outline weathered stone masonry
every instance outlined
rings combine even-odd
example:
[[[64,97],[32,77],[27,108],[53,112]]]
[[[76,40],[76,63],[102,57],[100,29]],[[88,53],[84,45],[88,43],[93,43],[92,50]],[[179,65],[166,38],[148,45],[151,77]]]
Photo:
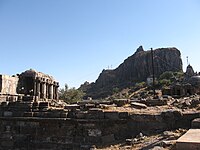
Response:
[[[47,99],[53,99],[58,100],[58,91],[59,83],[55,81],[53,77],[43,73],[30,69],[22,73],[15,76],[1,75],[0,76],[0,99],[4,100],[9,98],[16,100],[19,98],[17,97],[22,97],[23,100],[35,100],[35,101]]]
[[[74,119],[68,118],[55,118],[21,117],[0,117],[0,150],[4,150],[8,149],[15,150],[19,149],[22,150],[45,150],[49,149],[54,150],[88,150],[92,145],[101,146],[118,142],[127,138],[133,137],[137,135],[141,132],[145,134],[158,132],[161,131],[179,128],[180,127],[190,127],[191,120],[199,117],[199,113],[193,114],[185,113],[187,114],[178,115],[176,111],[168,111],[163,113],[151,115],[147,114],[129,114],[125,116],[120,114],[124,112],[111,112],[103,113],[103,117],[99,118],[99,117],[92,119],[85,119],[87,116],[81,119],[75,118]],[[90,115],[88,114],[88,118]]]
[[[54,80],[53,77],[50,76],[42,73],[41,72],[37,72],[33,70],[28,70],[24,72],[19,76],[20,85],[18,89],[19,93],[22,94],[33,96],[36,98],[34,99],[58,99],[58,91],[59,83]]]

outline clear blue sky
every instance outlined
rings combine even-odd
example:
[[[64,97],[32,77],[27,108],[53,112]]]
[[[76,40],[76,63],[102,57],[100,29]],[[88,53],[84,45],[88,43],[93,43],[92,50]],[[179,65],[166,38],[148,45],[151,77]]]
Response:
[[[59,81],[62,87],[66,83],[71,87],[77,87],[85,81],[95,81],[103,69],[110,67],[115,68],[126,58],[134,53],[138,46],[143,45],[144,49],[167,47],[176,47],[181,50],[184,67],[186,66],[186,56],[189,56],[189,60],[195,71],[200,71],[200,0],[104,0],[0,0],[0,52],[1,56],[0,63],[0,73],[12,75],[26,70],[32,68],[39,71],[52,75],[55,79]]]

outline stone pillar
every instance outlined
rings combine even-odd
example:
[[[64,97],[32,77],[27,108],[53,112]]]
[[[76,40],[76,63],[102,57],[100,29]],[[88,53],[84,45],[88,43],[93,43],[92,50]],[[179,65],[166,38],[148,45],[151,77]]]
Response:
[[[60,86],[55,86],[55,98],[57,101],[59,97],[58,96],[58,87]]]
[[[54,83],[53,88],[53,99],[56,99],[56,95],[55,88],[56,88]]]
[[[46,98],[49,99],[49,85],[50,84],[46,83]]]
[[[41,88],[42,86],[42,90],[40,91],[42,91],[41,96],[41,98],[46,98],[46,83],[44,82],[40,83],[42,84]]]
[[[50,84],[49,87],[49,99],[53,99],[53,84]]]
[[[37,84],[36,88],[37,87],[36,97],[37,95],[40,100],[40,81],[38,79],[36,83]]]
[[[35,80],[33,82],[34,82],[34,87],[33,87],[33,95],[31,94],[32,96],[36,96],[36,93],[37,93],[37,81]],[[32,92],[31,93],[32,93]]]

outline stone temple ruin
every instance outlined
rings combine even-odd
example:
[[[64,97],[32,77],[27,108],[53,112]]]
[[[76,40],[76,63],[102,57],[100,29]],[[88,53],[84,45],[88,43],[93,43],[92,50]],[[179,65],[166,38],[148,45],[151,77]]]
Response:
[[[58,111],[62,111],[65,113],[65,111],[63,111],[63,107],[64,106],[58,98],[58,92],[59,84],[53,77],[43,73],[42,73],[31,69],[26,71],[19,74],[13,76],[5,75],[0,75],[0,116],[7,117],[42,117],[46,116],[47,117],[54,116],[55,118],[56,114],[60,117],[60,113],[61,112],[57,113],[50,111],[53,109],[61,109]]]
[[[183,78],[182,81],[177,81],[169,87],[166,88],[166,87],[162,89],[163,96],[164,95],[169,95],[175,97],[182,97],[196,94],[200,94],[200,75],[194,72],[193,67],[190,65],[188,65],[184,76],[184,80]]]
[[[20,74],[15,76],[1,75],[0,76],[0,91],[1,99],[9,99],[15,101],[19,99],[32,101],[37,101],[43,99],[43,100],[48,99],[53,99],[57,100],[58,98],[58,91],[59,83],[55,81],[52,77],[43,73],[30,69]]]

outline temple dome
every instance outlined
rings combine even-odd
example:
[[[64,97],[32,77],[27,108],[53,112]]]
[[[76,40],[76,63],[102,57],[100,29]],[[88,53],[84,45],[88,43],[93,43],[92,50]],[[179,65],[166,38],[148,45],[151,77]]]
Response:
[[[22,74],[28,76],[35,77],[37,73],[38,72],[32,69],[28,69],[30,70],[27,70],[21,73]]]
[[[39,72],[33,69],[28,69],[30,70],[27,70],[21,73],[21,76],[31,77],[35,78],[39,77],[40,78],[45,78],[51,81],[55,81],[55,79],[51,76],[47,74],[45,74],[41,72]]]

